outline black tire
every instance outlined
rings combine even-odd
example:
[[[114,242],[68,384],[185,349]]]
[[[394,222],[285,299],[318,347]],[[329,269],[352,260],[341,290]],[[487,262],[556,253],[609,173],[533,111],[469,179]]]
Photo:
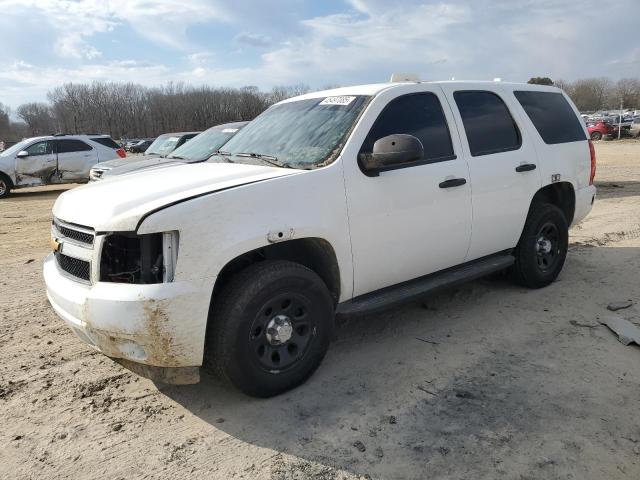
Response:
[[[328,350],[334,321],[334,303],[326,285],[315,272],[299,264],[287,261],[271,260],[253,265],[237,274],[214,300],[210,317],[211,324],[208,332],[207,355],[212,367],[217,374],[248,395],[259,397],[268,397],[276,395],[302,384],[317,368]],[[288,334],[290,338],[279,344]]]
[[[12,183],[10,179],[5,175],[4,174],[0,173],[0,199],[7,197],[10,193],[12,187]]]
[[[593,131],[590,136],[592,141],[598,141],[602,139],[602,133],[597,131]]]
[[[568,224],[563,212],[555,205],[543,203],[533,205],[526,222],[519,242],[514,252],[515,262],[512,268],[512,276],[518,284],[531,288],[541,288],[547,286],[555,280],[562,269],[565,261],[568,247]]]

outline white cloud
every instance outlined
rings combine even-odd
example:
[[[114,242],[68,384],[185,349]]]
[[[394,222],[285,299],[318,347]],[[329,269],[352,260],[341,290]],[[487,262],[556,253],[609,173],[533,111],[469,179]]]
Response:
[[[272,40],[270,36],[256,33],[245,32],[241,32],[234,37],[234,41],[236,43],[253,47],[267,47],[272,44]]]
[[[45,24],[56,32],[55,50],[62,57],[93,59],[101,54],[90,42],[92,36],[111,31],[122,25],[128,25],[142,37],[163,45],[178,49],[187,50],[191,47],[186,36],[186,29],[193,24],[211,22],[228,22],[230,18],[222,1],[214,0],[0,0],[0,12],[3,17],[37,16]]]

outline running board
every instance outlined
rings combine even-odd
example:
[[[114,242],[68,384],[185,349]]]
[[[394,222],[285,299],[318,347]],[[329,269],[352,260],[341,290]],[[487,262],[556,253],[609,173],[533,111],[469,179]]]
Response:
[[[512,265],[515,260],[508,252],[489,256],[448,269],[362,295],[351,300],[338,304],[335,315],[350,315],[373,312],[429,294],[442,289],[462,284],[505,269]]]

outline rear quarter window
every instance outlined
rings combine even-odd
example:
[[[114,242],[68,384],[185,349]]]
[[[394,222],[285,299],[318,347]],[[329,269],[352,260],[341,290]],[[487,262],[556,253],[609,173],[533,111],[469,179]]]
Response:
[[[514,91],[514,95],[521,105],[546,144],[558,144],[586,140],[585,134],[577,116],[567,101],[561,93],[551,92],[523,91]]]
[[[96,138],[91,138],[91,140],[102,145],[113,149],[117,149],[121,148],[114,140],[108,137],[98,137]]]

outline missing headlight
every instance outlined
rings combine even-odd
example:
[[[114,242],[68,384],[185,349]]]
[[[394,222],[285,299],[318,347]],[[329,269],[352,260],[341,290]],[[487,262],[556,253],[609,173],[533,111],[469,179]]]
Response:
[[[163,233],[146,234],[140,235],[125,233],[107,235],[103,243],[100,266],[100,282],[106,282],[146,284],[162,283],[165,279],[165,271],[163,249]]]

